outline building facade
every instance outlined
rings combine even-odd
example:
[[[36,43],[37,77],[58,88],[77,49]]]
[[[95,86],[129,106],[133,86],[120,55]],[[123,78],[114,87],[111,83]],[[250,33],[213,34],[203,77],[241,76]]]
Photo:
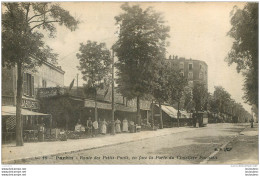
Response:
[[[58,67],[48,62],[44,62],[40,67],[38,67],[36,72],[30,71],[25,71],[23,74],[23,91],[22,104],[22,108],[35,111],[39,111],[39,102],[37,99],[37,91],[39,88],[54,87],[58,87],[56,86],[63,87],[64,85],[64,76],[65,72],[58,65]],[[2,106],[16,106],[17,81],[17,67],[8,68],[2,67]]]
[[[186,59],[182,57],[178,58],[177,56],[170,56],[168,60],[167,58],[166,61],[171,67],[179,68],[181,72],[181,74],[188,79],[188,83],[190,87],[193,87],[194,82],[201,82],[205,84],[206,88],[208,88],[208,66],[206,63],[206,62],[200,60]]]

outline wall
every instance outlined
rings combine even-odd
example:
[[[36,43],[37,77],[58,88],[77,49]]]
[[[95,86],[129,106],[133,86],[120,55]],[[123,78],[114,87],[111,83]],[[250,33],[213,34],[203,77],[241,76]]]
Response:
[[[45,80],[47,83],[47,87],[56,87],[58,86],[63,87],[64,85],[64,72],[62,73],[59,71],[58,71],[52,67],[48,65],[44,64],[40,67],[36,69],[38,69],[38,72],[37,72],[32,75],[35,75],[35,80],[34,84],[35,88],[41,88],[42,86],[42,80]]]
[[[7,96],[13,96],[14,94],[13,88],[14,86],[14,82],[13,71],[14,73],[13,69],[10,69],[2,67],[2,95]]]

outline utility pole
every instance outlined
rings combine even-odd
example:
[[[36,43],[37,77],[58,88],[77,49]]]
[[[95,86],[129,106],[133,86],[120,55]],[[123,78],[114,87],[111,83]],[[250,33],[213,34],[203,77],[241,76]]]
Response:
[[[78,92],[78,76],[79,74],[77,72],[77,97],[79,95]]]
[[[111,125],[112,125],[111,130],[111,135],[115,135],[115,129],[114,114],[114,52],[112,48],[112,115],[111,122],[112,120]]]

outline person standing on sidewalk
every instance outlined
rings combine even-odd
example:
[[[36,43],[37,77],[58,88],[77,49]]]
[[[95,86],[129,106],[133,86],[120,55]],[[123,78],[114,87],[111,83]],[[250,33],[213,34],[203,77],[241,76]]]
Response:
[[[135,125],[133,121],[131,121],[129,122],[130,126],[130,132],[133,133],[135,132]]]
[[[253,128],[253,121],[254,123],[253,117],[250,121],[251,125],[251,128]]]
[[[106,119],[104,119],[101,126],[101,132],[104,136],[106,134],[107,128],[107,122],[104,120]]]
[[[98,123],[99,122],[95,121],[93,122],[94,134],[96,137],[98,135],[99,127]]]
[[[115,132],[117,133],[121,133],[121,129],[120,124],[121,126],[121,122],[118,118],[115,122]]]
[[[123,121],[123,125],[122,130],[124,132],[128,132],[128,120],[127,122],[126,117]]]
[[[90,117],[89,118],[87,121],[87,125],[86,123],[88,133],[92,138],[93,136],[92,130],[93,124]]]
[[[98,123],[98,134],[102,134],[101,133],[102,122],[99,118]]]

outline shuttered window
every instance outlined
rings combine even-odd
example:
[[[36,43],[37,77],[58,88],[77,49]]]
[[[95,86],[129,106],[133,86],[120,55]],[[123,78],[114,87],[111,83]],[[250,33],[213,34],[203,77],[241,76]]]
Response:
[[[34,88],[34,76],[32,76],[32,75],[28,73],[24,73],[23,76],[23,95],[29,96],[33,96],[35,95]]]
[[[34,88],[34,76],[31,76],[31,93],[33,97],[35,95]]]
[[[23,94],[26,95],[27,95],[27,74],[25,73],[23,73]]]

